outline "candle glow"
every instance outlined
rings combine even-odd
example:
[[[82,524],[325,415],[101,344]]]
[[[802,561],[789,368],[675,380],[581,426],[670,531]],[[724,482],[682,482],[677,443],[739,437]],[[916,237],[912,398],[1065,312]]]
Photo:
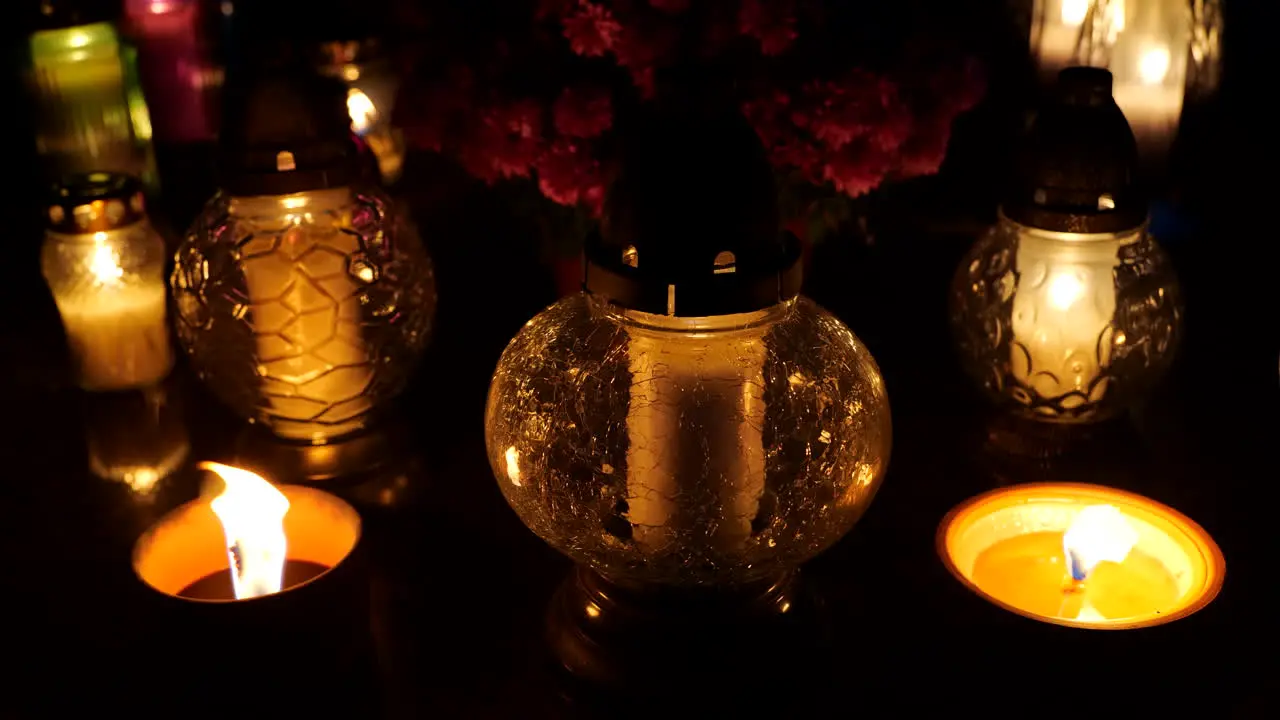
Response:
[[[231,574],[236,599],[246,599],[280,592],[287,555],[287,543],[283,522],[291,504],[285,495],[260,476],[249,471],[207,461],[200,466],[217,474],[226,484],[224,491],[211,502],[211,509],[222,524],[225,534]]]
[[[1081,628],[1122,629],[1162,624],[1192,614],[1210,603],[1221,587],[1226,568],[1219,549],[1204,530],[1170,508],[1143,497],[1105,487],[1062,483],[1021,485],[986,493],[959,506],[944,519],[938,534],[939,553],[948,569],[969,589],[1002,608],[1039,621]]]

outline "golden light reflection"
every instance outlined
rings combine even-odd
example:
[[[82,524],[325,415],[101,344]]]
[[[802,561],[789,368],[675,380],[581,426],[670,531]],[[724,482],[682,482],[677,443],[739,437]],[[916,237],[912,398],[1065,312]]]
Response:
[[[1143,83],[1147,85],[1157,85],[1163,83],[1170,69],[1171,59],[1168,48],[1161,46],[1146,50],[1142,55],[1139,64],[1139,75]]]
[[[223,492],[211,502],[211,508],[221,523],[225,534],[234,591],[236,599],[247,599],[280,592],[286,560],[287,543],[284,530],[284,518],[291,505],[283,493],[257,474],[242,469],[205,461],[200,467],[215,473],[226,483]]]
[[[507,468],[507,474],[509,479],[512,484],[518,487],[522,486],[519,464],[519,451],[515,446],[511,446],[505,452],[505,457]]]

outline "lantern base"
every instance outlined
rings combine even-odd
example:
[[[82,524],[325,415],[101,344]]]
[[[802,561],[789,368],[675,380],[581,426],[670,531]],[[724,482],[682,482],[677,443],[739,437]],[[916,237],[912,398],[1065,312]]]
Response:
[[[686,590],[648,586],[622,586],[581,565],[559,586],[548,611],[548,639],[565,681],[565,697],[575,705],[618,709],[619,700],[634,709],[637,702],[653,701],[658,708],[677,698],[682,708],[703,700],[723,712],[740,698],[744,710],[759,708],[771,699],[762,695],[767,688],[794,710],[798,699],[818,697],[822,650],[830,635],[820,599],[800,582],[796,572],[736,590]]]
[[[236,449],[237,460],[248,463],[279,482],[318,482],[361,477],[377,472],[393,458],[392,439],[384,428],[376,428],[321,445],[292,442],[280,438],[258,426],[248,426],[238,439]]]
[[[1077,424],[1041,422],[1005,413],[996,413],[985,426],[984,450],[990,454],[1004,455],[1026,461],[1051,461],[1059,457],[1098,453],[1133,431],[1127,416],[1121,416],[1103,421]]]

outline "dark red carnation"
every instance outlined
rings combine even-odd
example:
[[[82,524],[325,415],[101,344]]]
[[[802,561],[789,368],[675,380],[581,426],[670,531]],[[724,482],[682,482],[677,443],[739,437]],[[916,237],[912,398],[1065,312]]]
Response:
[[[649,4],[656,9],[660,11],[672,14],[677,14],[683,12],[688,9],[689,4],[689,0],[648,0]]]
[[[602,56],[607,52],[614,48],[621,30],[621,26],[606,7],[585,0],[579,0],[577,9],[567,14],[562,21],[564,34],[574,52],[580,55],[590,57]]]
[[[859,142],[848,144],[829,156],[823,168],[823,177],[834,185],[836,189],[852,198],[856,198],[868,193],[877,188],[892,168],[892,156],[880,150],[870,143]]]
[[[607,90],[594,87],[565,88],[553,105],[553,118],[556,129],[565,136],[581,138],[593,138],[608,130],[612,124],[612,107],[610,95]]]
[[[458,153],[459,160],[470,173],[487,182],[492,182],[500,178],[527,177],[534,163],[541,153],[542,107],[534,100],[520,100],[514,102],[487,108],[480,112],[480,122],[475,125],[471,136]]]
[[[797,36],[793,4],[790,0],[782,0],[767,3],[762,0],[744,0],[738,14],[738,26],[741,33],[752,37],[760,42],[762,53],[766,55],[778,55],[785,51],[795,40]]]
[[[562,138],[555,141],[539,158],[536,166],[539,188],[544,195],[558,203],[570,206],[581,204],[593,213],[599,215],[604,193],[602,177],[598,161],[590,154],[588,146],[580,141],[569,138]]]
[[[950,137],[951,122],[934,121],[926,124],[900,149],[899,156],[900,169],[898,175],[903,179],[933,174],[937,173],[945,159]]]

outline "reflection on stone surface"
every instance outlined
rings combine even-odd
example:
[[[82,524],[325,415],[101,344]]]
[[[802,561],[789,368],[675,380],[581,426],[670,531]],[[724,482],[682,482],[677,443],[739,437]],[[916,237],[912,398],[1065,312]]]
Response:
[[[278,483],[321,483],[326,491],[336,494],[363,509],[396,511],[416,504],[428,484],[423,461],[408,441],[403,426],[391,419],[366,431],[338,442],[319,445],[288,443],[255,426],[246,426],[236,441],[236,463],[260,473]]]
[[[160,483],[178,470],[188,458],[190,447],[186,424],[178,394],[169,385],[160,385],[137,391],[99,394],[88,397],[86,434],[90,471],[100,478],[123,483],[142,499],[153,497]]]

